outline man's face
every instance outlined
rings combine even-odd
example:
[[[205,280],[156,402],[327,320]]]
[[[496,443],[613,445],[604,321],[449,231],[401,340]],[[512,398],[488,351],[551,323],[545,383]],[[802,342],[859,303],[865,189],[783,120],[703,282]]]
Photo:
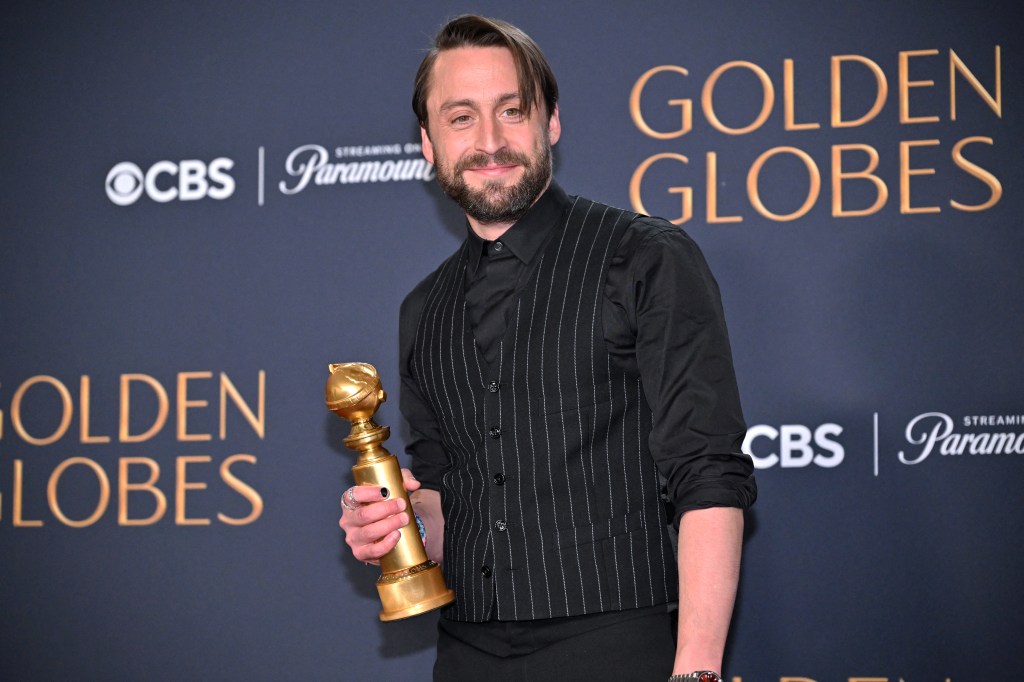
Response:
[[[529,119],[523,115],[515,65],[510,51],[499,47],[471,47],[442,51],[433,67],[427,102],[429,132],[421,128],[424,157],[436,166],[438,181],[442,189],[463,208],[469,217],[482,224],[512,223],[519,219],[547,187],[551,177],[551,147],[561,135],[557,106],[549,120],[542,104],[535,106]]]

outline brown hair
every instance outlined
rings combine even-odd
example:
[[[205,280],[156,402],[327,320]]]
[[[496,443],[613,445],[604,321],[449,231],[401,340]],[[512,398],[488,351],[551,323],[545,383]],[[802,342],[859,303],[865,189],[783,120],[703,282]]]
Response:
[[[504,21],[473,15],[463,15],[452,20],[442,27],[434,39],[434,45],[422,60],[416,75],[412,103],[412,107],[421,126],[427,127],[427,110],[426,103],[433,65],[441,51],[463,47],[505,47],[511,52],[516,67],[518,84],[524,113],[530,115],[539,95],[543,98],[548,118],[552,115],[558,98],[557,82],[548,62],[535,42],[520,29]]]

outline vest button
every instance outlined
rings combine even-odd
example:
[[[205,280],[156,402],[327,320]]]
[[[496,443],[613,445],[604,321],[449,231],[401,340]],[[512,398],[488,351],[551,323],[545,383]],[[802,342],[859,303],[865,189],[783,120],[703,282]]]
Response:
[[[503,485],[506,479],[505,475],[500,472],[495,474],[493,478],[496,485],[500,486]]]
[[[491,567],[487,565],[482,565],[480,571],[484,578],[488,578],[492,576],[492,571]]]
[[[507,529],[507,524],[503,520],[499,520],[495,522],[495,528],[500,532],[505,532]]]
[[[499,383],[496,381],[491,381],[487,386],[487,390],[492,393],[497,393],[499,390]]]
[[[493,427],[488,431],[489,435],[492,439],[496,439],[500,438],[501,434],[501,429],[497,427]]]

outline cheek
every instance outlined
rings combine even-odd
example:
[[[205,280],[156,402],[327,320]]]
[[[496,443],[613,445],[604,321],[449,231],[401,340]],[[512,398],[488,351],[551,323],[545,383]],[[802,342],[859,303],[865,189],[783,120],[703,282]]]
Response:
[[[471,145],[461,144],[456,141],[450,141],[440,150],[435,147],[435,155],[440,157],[442,163],[453,164],[475,152]]]
[[[516,146],[523,150],[528,150],[537,151],[543,148],[546,134],[546,131],[532,128],[528,130],[523,130],[521,134],[516,137]]]

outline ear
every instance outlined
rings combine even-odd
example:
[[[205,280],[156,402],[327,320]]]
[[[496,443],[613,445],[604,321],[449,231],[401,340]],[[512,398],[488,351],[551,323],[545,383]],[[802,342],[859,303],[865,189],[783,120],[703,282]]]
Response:
[[[430,164],[434,165],[434,152],[429,135],[425,127],[420,126],[421,135],[422,153],[424,157]]]
[[[548,122],[548,132],[549,142],[552,146],[556,144],[560,137],[561,132],[561,128],[559,116],[559,110],[556,104]]]

